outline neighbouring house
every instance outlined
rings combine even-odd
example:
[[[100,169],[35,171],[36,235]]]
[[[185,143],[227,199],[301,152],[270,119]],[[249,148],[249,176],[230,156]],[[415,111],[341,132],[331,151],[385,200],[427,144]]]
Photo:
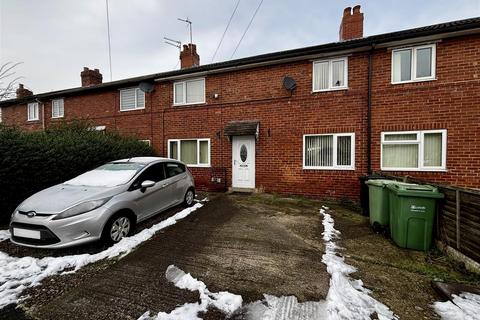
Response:
[[[217,189],[227,187],[264,190],[270,192],[359,200],[360,176],[374,171],[405,175],[448,184],[478,188],[480,179],[480,17],[378,35],[363,37],[363,14],[358,6],[344,10],[337,42],[205,65],[201,65],[195,44],[184,45],[180,56],[182,69],[105,83],[99,70],[85,68],[81,73],[81,87],[35,95],[21,85],[15,99],[0,102],[2,123],[32,130],[42,130],[59,121],[77,119],[90,119],[102,130],[113,130],[132,135],[151,144],[160,155],[180,159],[189,165],[200,189]]]

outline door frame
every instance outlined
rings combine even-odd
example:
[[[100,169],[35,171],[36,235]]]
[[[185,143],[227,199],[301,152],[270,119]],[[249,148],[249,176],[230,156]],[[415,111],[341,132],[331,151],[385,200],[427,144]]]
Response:
[[[234,188],[255,189],[256,185],[256,140],[254,135],[249,135],[247,136],[232,136],[232,160],[231,158],[232,164],[232,184],[231,182],[232,188]],[[235,183],[235,163],[234,165],[235,157],[235,153],[239,151],[240,150],[236,150],[235,145],[235,141],[237,141],[237,139],[251,139],[253,148],[252,152],[248,152],[253,154],[253,160],[251,165],[252,169],[252,182],[253,180],[252,186],[236,186]]]

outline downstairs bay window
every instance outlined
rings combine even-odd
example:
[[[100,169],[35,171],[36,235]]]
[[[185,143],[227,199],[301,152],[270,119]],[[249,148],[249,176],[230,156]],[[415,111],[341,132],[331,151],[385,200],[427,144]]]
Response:
[[[169,139],[168,142],[168,152],[169,158],[179,160],[188,165],[189,166],[206,167],[210,167],[210,139]]]
[[[304,135],[303,140],[303,169],[324,169],[329,170],[333,169],[340,170],[354,170],[355,137],[355,133],[344,133],[340,134],[330,134]]]
[[[381,135],[381,169],[395,171],[441,171],[446,170],[446,152],[447,130],[429,130],[426,131],[390,132],[383,132]]]

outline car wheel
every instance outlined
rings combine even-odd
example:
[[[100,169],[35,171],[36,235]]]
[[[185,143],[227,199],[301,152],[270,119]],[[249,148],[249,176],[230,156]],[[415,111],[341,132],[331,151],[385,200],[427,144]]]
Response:
[[[195,197],[195,192],[193,188],[189,188],[191,189],[188,189],[185,195],[184,200],[184,206],[189,207],[193,206]]]
[[[117,243],[126,237],[132,234],[134,228],[131,217],[124,214],[119,214],[112,217],[106,225],[104,229],[103,237],[106,242],[112,244]]]

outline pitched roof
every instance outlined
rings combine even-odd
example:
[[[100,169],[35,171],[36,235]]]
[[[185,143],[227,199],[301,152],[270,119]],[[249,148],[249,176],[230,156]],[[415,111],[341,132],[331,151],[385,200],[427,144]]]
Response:
[[[466,19],[443,23],[405,30],[381,34],[362,38],[307,47],[264,54],[249,57],[176,70],[119,80],[88,87],[80,87],[37,94],[23,98],[0,101],[0,107],[31,101],[33,99],[51,98],[61,96],[73,95],[90,92],[122,87],[137,84],[143,81],[152,81],[156,79],[160,79],[192,74],[202,72],[206,72],[249,65],[250,64],[270,62],[298,57],[338,51],[358,49],[364,47],[368,50],[367,47],[397,41],[443,34],[472,30],[480,31],[480,17]]]

